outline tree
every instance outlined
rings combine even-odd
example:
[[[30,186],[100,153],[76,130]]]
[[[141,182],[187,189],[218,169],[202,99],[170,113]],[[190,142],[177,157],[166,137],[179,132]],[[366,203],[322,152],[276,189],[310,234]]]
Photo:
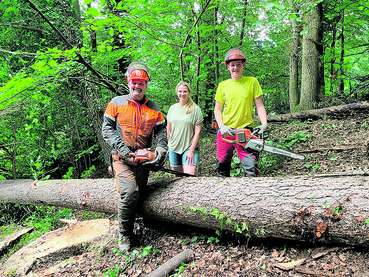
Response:
[[[217,177],[185,178],[173,180],[160,180],[160,183],[154,184],[142,200],[142,213],[146,219],[186,225],[241,234],[249,238],[278,238],[310,242],[335,243],[354,245],[369,246],[368,225],[369,208],[367,204],[367,196],[369,192],[369,176],[345,176],[303,177],[277,178],[254,178],[251,186],[247,184],[250,178],[221,178]],[[50,180],[32,184],[32,180],[19,180],[0,183],[0,201],[5,202],[44,204],[108,212],[116,212],[119,194],[114,192],[113,179],[89,179],[85,180]]]
[[[294,16],[291,20],[292,28],[292,39],[290,49],[290,59],[289,66],[290,70],[289,75],[289,96],[290,112],[294,111],[298,105],[300,101],[299,78],[299,65],[301,49],[300,46],[301,37],[300,39],[301,26],[298,21],[298,16],[299,12],[298,8],[294,5]]]
[[[321,12],[322,4],[320,3],[313,8],[305,12],[304,17],[303,37],[302,44],[302,66],[301,89],[300,107],[303,109],[311,109],[319,102],[319,93],[320,89],[319,84],[319,59],[320,61],[319,48],[323,46],[319,40],[319,29],[321,25]]]

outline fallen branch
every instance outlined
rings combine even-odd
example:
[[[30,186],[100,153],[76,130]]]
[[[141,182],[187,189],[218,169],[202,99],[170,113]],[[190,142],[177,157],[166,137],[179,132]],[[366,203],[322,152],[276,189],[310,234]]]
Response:
[[[295,268],[296,267],[301,265],[305,263],[306,259],[307,258],[301,258],[303,259],[294,260],[289,262],[281,263],[277,263],[273,266],[283,270],[288,271]]]
[[[363,146],[359,145],[339,145],[341,146],[329,147],[322,147],[311,149],[309,149],[298,151],[298,153],[313,153],[329,151],[337,151],[335,152],[354,150],[363,148]]]
[[[92,220],[84,221],[49,232],[26,246],[23,247],[6,260],[8,261],[2,264],[0,271],[0,276],[26,276],[30,272],[40,259],[44,259],[54,257],[60,255],[64,257],[73,255],[77,250],[87,246],[94,241],[104,238],[106,236],[111,236],[111,224],[109,220],[105,219]]]
[[[30,228],[25,228],[7,237],[0,241],[0,256],[8,249],[12,246],[24,235],[33,231],[33,227],[28,227]]]
[[[278,115],[270,116],[268,119],[269,122],[287,122],[291,120],[304,120],[311,119],[315,120],[324,118],[325,116],[332,115],[348,115],[352,112],[357,111],[369,110],[369,101],[364,101],[360,102],[341,105],[328,107],[319,109],[309,110],[303,112]]]
[[[169,260],[160,266],[155,270],[146,276],[149,277],[163,277],[167,276],[173,271],[177,268],[178,268],[181,263],[186,263],[192,260],[194,254],[192,250],[190,249],[186,249],[180,253]]]

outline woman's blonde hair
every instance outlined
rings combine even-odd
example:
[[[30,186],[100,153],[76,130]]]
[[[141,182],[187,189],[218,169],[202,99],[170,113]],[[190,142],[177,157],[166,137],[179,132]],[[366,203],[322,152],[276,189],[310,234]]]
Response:
[[[188,90],[189,96],[188,101],[184,107],[186,112],[186,114],[192,113],[194,109],[195,105],[191,97],[192,91],[190,86],[189,83],[188,83],[184,81],[180,81],[177,85],[175,91],[177,95],[178,88],[181,86],[186,86]]]

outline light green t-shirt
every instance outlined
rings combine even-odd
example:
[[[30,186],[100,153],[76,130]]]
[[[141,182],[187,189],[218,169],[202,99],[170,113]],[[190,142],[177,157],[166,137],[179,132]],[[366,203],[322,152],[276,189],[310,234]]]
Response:
[[[186,115],[185,107],[184,109],[178,102],[170,107],[167,115],[167,119],[171,126],[171,135],[168,141],[168,146],[169,150],[181,154],[187,150],[190,146],[195,132],[195,126],[202,123],[203,118],[200,107],[194,103],[194,108],[192,112]]]
[[[253,105],[254,99],[263,95],[261,87],[258,81],[255,77],[248,77],[244,76],[238,80],[234,80],[230,79],[223,81],[218,85],[215,97],[215,101],[223,105],[222,115],[223,123],[227,126],[234,128],[240,128],[251,125],[253,121]]]

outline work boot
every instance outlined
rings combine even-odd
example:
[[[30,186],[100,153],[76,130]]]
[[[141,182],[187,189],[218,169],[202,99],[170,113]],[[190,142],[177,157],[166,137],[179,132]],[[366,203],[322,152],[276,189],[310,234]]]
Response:
[[[231,165],[228,163],[218,163],[217,172],[217,176],[222,177],[230,177],[230,175]]]
[[[122,236],[118,243],[119,249],[123,252],[128,252],[130,249],[131,245],[129,236]]]

